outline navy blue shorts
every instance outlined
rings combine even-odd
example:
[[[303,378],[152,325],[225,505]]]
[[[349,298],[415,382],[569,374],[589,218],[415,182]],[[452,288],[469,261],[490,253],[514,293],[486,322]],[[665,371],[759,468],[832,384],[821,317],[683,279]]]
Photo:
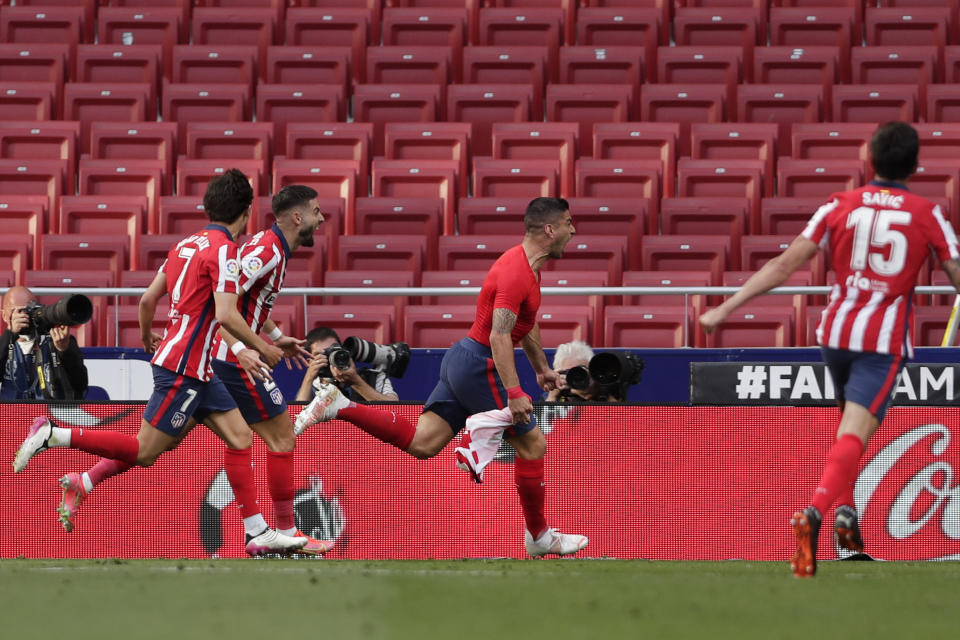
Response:
[[[268,420],[287,411],[287,405],[283,394],[273,381],[263,382],[259,380],[253,380],[237,365],[219,360],[213,360],[212,367],[217,377],[221,380],[238,407],[245,421],[250,425]]]
[[[153,364],[154,391],[148,402],[143,415],[144,420],[164,433],[176,437],[181,435],[184,427],[192,416],[199,423],[212,413],[229,411],[238,407],[221,381],[215,376],[207,382],[181,375]]]
[[[494,365],[490,348],[469,338],[464,338],[450,347],[442,359],[439,382],[431,393],[424,407],[424,412],[432,411],[448,422],[455,434],[460,431],[469,416],[494,409],[507,407],[507,394]],[[507,435],[522,435],[536,427],[536,418],[531,414],[531,420],[524,424],[516,424],[506,431]]]
[[[906,362],[902,356],[869,352],[857,352],[826,347],[821,347],[822,357],[830,372],[839,404],[850,400],[866,408],[881,422],[891,403],[898,375]]]

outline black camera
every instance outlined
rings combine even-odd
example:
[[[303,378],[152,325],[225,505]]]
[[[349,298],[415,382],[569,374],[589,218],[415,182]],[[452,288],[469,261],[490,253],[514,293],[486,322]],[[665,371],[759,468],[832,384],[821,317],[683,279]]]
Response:
[[[408,343],[398,342],[388,345],[382,345],[354,336],[350,336],[344,340],[343,348],[347,350],[355,361],[368,363],[377,366],[385,366],[385,372],[388,376],[398,378],[403,376],[409,364],[411,352]]]
[[[43,305],[35,301],[29,302],[24,309],[29,319],[29,325],[20,331],[20,335],[40,335],[47,334],[53,327],[61,325],[74,326],[86,323],[91,319],[93,311],[92,303],[88,297],[80,294],[71,294],[62,298],[54,304]]]
[[[639,383],[644,364],[642,359],[630,353],[622,352],[603,352],[595,355],[589,362],[587,367],[579,366],[570,368],[566,374],[567,386],[575,390],[582,391],[587,389],[592,382],[596,384],[597,391],[593,399],[599,401],[606,401],[612,395],[621,401],[625,399],[628,387]]]
[[[342,370],[350,367],[352,359],[350,352],[345,349],[339,344],[333,344],[324,351],[324,355],[328,358],[328,366],[318,370],[318,375],[325,378],[333,378],[330,365]]]

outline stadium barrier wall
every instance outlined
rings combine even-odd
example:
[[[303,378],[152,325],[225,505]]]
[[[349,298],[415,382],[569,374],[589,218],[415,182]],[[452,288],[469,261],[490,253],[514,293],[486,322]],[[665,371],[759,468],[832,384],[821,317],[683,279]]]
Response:
[[[591,537],[585,556],[679,560],[785,560],[793,550],[788,517],[809,499],[839,419],[835,407],[720,407],[544,405],[537,408],[547,439],[547,514],[550,525]],[[336,539],[337,545],[328,557],[350,559],[524,557],[522,518],[513,483],[512,457],[506,449],[487,470],[484,485],[475,485],[454,464],[452,444],[431,461],[416,461],[341,421],[311,427],[298,441],[296,507],[299,527],[313,536]],[[57,479],[66,472],[86,470],[96,458],[76,451],[54,450],[39,454],[21,474],[14,476],[9,464],[0,465],[3,527],[0,556],[45,558],[234,557],[243,556],[241,519],[221,469],[222,445],[205,428],[190,434],[176,451],[164,454],[152,469],[135,469],[96,488],[82,505],[73,534],[61,530],[56,511],[61,496]],[[960,482],[954,468],[958,460],[958,409],[941,407],[893,408],[863,457],[855,494],[869,554],[888,560],[960,559]],[[0,407],[0,453],[9,463],[33,416],[45,412],[63,425],[138,431],[143,404],[111,403],[74,405],[7,404]],[[266,489],[264,447],[256,438],[254,457],[263,513],[272,521],[272,505]],[[823,560],[838,557],[832,541],[832,514],[828,514],[819,543]],[[416,419],[419,405],[394,405],[407,418]]]

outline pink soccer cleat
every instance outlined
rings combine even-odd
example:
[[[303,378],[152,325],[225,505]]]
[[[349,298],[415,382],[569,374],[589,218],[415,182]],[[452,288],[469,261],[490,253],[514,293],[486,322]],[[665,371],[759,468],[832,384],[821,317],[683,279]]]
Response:
[[[81,474],[72,472],[62,477],[59,482],[63,489],[63,496],[58,511],[61,523],[66,532],[72,532],[74,525],[74,518],[81,504],[87,495],[87,492],[83,485]]]
[[[28,432],[28,436],[23,442],[15,455],[13,463],[14,473],[18,473],[24,469],[31,458],[35,455],[49,448],[49,440],[52,434],[53,425],[47,418],[40,416],[35,419]]]
[[[307,539],[307,543],[294,553],[298,554],[318,556],[322,556],[335,547],[335,541],[330,541],[315,539],[298,530],[294,537],[303,537]]]

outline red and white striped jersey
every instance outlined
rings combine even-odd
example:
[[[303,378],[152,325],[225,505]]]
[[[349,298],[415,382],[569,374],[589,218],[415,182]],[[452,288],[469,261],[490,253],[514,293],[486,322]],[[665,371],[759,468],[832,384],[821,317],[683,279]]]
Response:
[[[244,320],[255,334],[260,332],[281,289],[285,275],[287,261],[291,252],[286,240],[278,226],[274,224],[271,228],[261,231],[255,235],[240,248],[240,265],[238,309]],[[216,359],[238,364],[236,356],[229,350],[226,342],[218,334],[215,339],[213,352]]]
[[[912,358],[913,292],[918,274],[931,252],[939,262],[960,257],[956,235],[938,206],[908,191],[901,183],[872,182],[860,189],[835,194],[813,216],[801,235],[823,246],[829,245],[836,281],[817,329],[818,342],[823,346],[853,351],[903,355]]]
[[[161,270],[166,274],[170,308],[163,337],[151,362],[156,365],[186,376],[206,381],[213,377],[210,363],[213,341],[220,325],[216,318],[214,292],[237,293],[239,272],[238,247],[225,227],[211,223],[203,230],[182,240],[171,249]]]

